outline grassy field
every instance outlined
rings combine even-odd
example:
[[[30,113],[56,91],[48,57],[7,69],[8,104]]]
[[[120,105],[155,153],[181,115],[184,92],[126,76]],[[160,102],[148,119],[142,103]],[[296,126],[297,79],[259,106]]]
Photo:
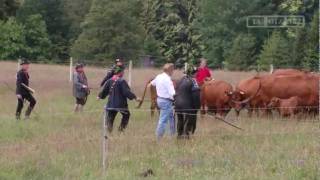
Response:
[[[103,173],[101,166],[101,127],[104,101],[96,101],[97,91],[93,91],[83,114],[79,115],[72,114],[74,101],[71,95],[71,85],[68,81],[68,67],[64,66],[44,65],[32,65],[31,70],[31,86],[37,90],[36,96],[38,103],[35,112],[30,120],[17,122],[14,118],[16,99],[14,94],[11,90],[15,85],[16,64],[1,62],[0,83],[0,180],[28,179],[37,180],[64,179],[68,180],[73,179],[97,179],[120,180],[145,179],[138,175],[149,168],[153,170],[155,175],[146,179],[176,180],[195,179],[203,180],[208,179],[241,179],[245,180],[256,179],[294,179],[298,180],[305,179],[315,180],[320,179],[320,128],[318,119],[307,118],[301,121],[276,118],[271,119],[259,118],[248,118],[244,111],[239,120],[233,120],[234,116],[233,112],[228,115],[228,120],[245,129],[245,131],[239,131],[209,117],[198,120],[196,135],[187,141],[179,141],[174,137],[166,137],[159,143],[155,139],[156,118],[150,118],[149,112],[144,110],[149,106],[146,102],[143,110],[134,109],[135,104],[131,103],[132,116],[128,128],[125,133],[121,134],[116,131],[110,136],[108,169]],[[150,69],[142,69],[133,71],[133,91],[140,95],[147,80],[159,71]],[[242,79],[253,75],[254,73],[216,71],[213,76],[217,79],[223,79],[233,84]],[[98,87],[98,83],[105,73],[105,69],[88,68],[87,73],[91,87]],[[176,78],[182,75],[178,72]],[[115,126],[119,124],[118,117]]]

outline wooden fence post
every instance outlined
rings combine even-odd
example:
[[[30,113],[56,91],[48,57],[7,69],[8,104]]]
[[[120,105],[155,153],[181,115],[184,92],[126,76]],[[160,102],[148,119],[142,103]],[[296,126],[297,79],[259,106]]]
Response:
[[[129,70],[128,75],[128,84],[131,88],[132,82],[132,70],[133,64],[131,59],[129,62],[129,68],[128,72]]]
[[[72,82],[73,80],[73,59],[74,58],[70,57],[70,61],[69,74],[69,82]]]
[[[104,109],[104,114],[102,122],[102,160],[103,174],[105,174],[107,168],[108,162],[107,164],[108,158],[108,141],[107,132],[106,128],[107,128],[105,120],[107,115],[107,113]]]

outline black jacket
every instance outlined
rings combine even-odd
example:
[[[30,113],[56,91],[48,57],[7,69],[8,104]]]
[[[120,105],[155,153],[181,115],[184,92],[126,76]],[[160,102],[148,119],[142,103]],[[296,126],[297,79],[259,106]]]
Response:
[[[112,78],[108,80],[107,80],[104,86],[102,91],[99,94],[99,98],[104,99],[108,96],[109,96],[108,99],[107,107],[108,109],[117,108],[123,109],[128,108],[127,99],[134,100],[132,99],[136,99],[136,95],[133,93],[131,91],[126,81],[122,78],[115,80]]]
[[[106,75],[100,84],[100,88],[101,86],[102,88],[107,81],[108,80],[112,78],[115,73],[114,74],[115,68],[117,66],[111,66],[113,67],[109,70],[108,71]]]
[[[28,91],[23,85],[22,87],[22,83],[28,86],[29,86],[29,74],[23,70],[21,70],[23,69],[19,70],[17,74],[16,87],[16,94],[19,94],[23,96],[30,95],[29,89]]]
[[[199,109],[201,105],[200,100],[200,89],[197,83],[192,77],[185,76],[178,82],[176,90],[175,103],[175,109],[177,110],[182,109],[180,110],[184,110],[189,109],[187,110],[195,109]]]

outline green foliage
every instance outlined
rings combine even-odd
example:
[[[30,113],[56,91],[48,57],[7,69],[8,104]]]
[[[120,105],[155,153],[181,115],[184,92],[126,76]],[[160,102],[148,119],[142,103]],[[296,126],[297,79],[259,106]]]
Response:
[[[26,50],[26,54],[22,56],[33,60],[47,60],[50,56],[51,41],[49,39],[47,32],[46,25],[41,16],[42,15],[36,14],[38,15],[31,15],[28,17],[26,19],[23,23],[24,23],[25,36],[27,49]]]
[[[5,20],[9,17],[11,16],[15,16],[16,12],[16,11],[19,7],[19,5],[20,5],[18,0],[0,0],[0,20]]]
[[[137,15],[137,11],[142,11],[135,9],[143,7],[138,1],[126,0],[94,0],[90,11],[82,25],[82,32],[72,48],[72,56],[79,58],[101,60],[107,59],[110,60],[119,57],[127,59],[136,59],[142,49],[143,35],[143,25],[139,22],[139,18]]]
[[[68,34],[70,25],[68,19],[67,19],[63,10],[63,0],[25,0],[18,12],[18,19],[21,21],[27,17],[31,15],[40,14],[43,18],[46,24],[49,37],[52,43],[51,52],[54,59],[65,59],[69,57],[69,46]]]
[[[13,18],[10,18],[6,21],[0,21],[0,59],[15,59],[22,55],[26,48],[25,43],[24,27],[20,24]]]
[[[157,0],[150,2],[151,8],[149,16],[150,18],[147,23],[147,30],[154,38],[160,42],[161,54],[167,58],[167,61],[174,62],[178,65],[182,66],[184,62],[195,63],[198,58],[201,57],[203,48],[201,44],[201,36],[198,32],[198,30],[195,26],[197,21],[198,7],[197,0],[186,1],[188,0],[173,1],[163,0]]]
[[[319,14],[317,13],[316,12],[312,21],[310,29],[309,29],[307,34],[306,53],[304,60],[303,58],[303,63],[304,67],[310,70],[315,70],[313,71],[319,70]]]
[[[278,32],[279,31],[274,31],[271,36],[270,39],[266,40],[263,46],[263,49],[259,57],[258,64],[260,69],[267,70],[269,67],[269,65],[273,64],[275,68],[282,67],[291,67],[293,60],[292,62],[291,50],[290,48],[288,39],[285,38],[282,33]]]
[[[256,49],[256,39],[253,35],[249,34],[239,34],[237,38],[234,41],[232,47],[228,56],[226,59],[225,64],[227,69],[234,70],[245,70],[249,69],[252,65],[255,65],[256,58],[255,55],[257,50]]]

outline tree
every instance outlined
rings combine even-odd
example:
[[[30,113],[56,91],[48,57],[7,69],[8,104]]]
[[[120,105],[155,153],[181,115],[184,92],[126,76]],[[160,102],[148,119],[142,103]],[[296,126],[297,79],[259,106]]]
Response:
[[[63,10],[63,0],[25,0],[18,12],[18,18],[21,22],[27,17],[33,15],[40,14],[45,22],[47,27],[47,31],[50,39],[52,43],[51,53],[55,59],[67,59],[69,56],[69,40],[68,38],[70,22],[67,19]]]
[[[95,60],[113,59],[118,57],[128,59],[133,59],[138,58],[138,56],[142,50],[143,34],[143,27],[137,16],[137,11],[143,11],[135,8],[143,8],[139,1],[135,0],[94,0],[91,8],[82,25],[82,32],[76,41],[72,48],[72,53],[73,57]]]
[[[14,18],[10,18],[6,21],[0,21],[0,59],[4,60],[9,59],[9,60],[16,59],[23,54],[26,48],[25,45],[25,39],[23,26],[17,22]]]
[[[239,34],[237,38],[234,41],[232,47],[228,56],[225,61],[226,67],[227,68],[231,70],[246,70],[250,68],[248,67],[255,65],[256,57],[256,50],[257,52],[256,45],[256,39],[253,35],[249,34]]]
[[[158,0],[149,2],[151,7],[150,15],[147,17],[150,17],[149,21],[146,23],[148,32],[150,34],[160,43],[161,54],[166,57],[168,61],[172,62],[176,62],[176,64],[181,66],[184,62],[195,63],[198,58],[202,56],[203,47],[201,43],[201,36],[198,32],[198,30],[195,25],[198,20],[197,18],[198,12],[198,0],[180,0],[176,1],[162,0]]]
[[[291,51],[288,40],[284,37],[282,33],[277,31],[274,31],[269,39],[266,40],[263,46],[263,49],[259,57],[258,64],[262,70],[266,70],[268,69],[270,64],[272,64],[277,68],[281,68],[288,67],[292,66],[293,62],[292,56],[291,55]]]
[[[31,15],[25,19],[24,23],[23,21],[24,27],[24,32],[26,43],[27,48],[26,53],[24,57],[34,60],[46,60],[50,58],[50,54],[51,42],[49,39],[47,32],[46,25],[40,14],[36,14],[38,15]]]
[[[305,54],[305,57],[303,63],[304,67],[310,70],[319,70],[319,14],[315,12],[314,16],[313,20],[312,20],[310,28],[307,33],[306,56]]]
[[[19,7],[19,1],[17,0],[0,0],[0,20],[5,20],[9,17],[11,16],[15,16],[16,12],[16,11]]]

